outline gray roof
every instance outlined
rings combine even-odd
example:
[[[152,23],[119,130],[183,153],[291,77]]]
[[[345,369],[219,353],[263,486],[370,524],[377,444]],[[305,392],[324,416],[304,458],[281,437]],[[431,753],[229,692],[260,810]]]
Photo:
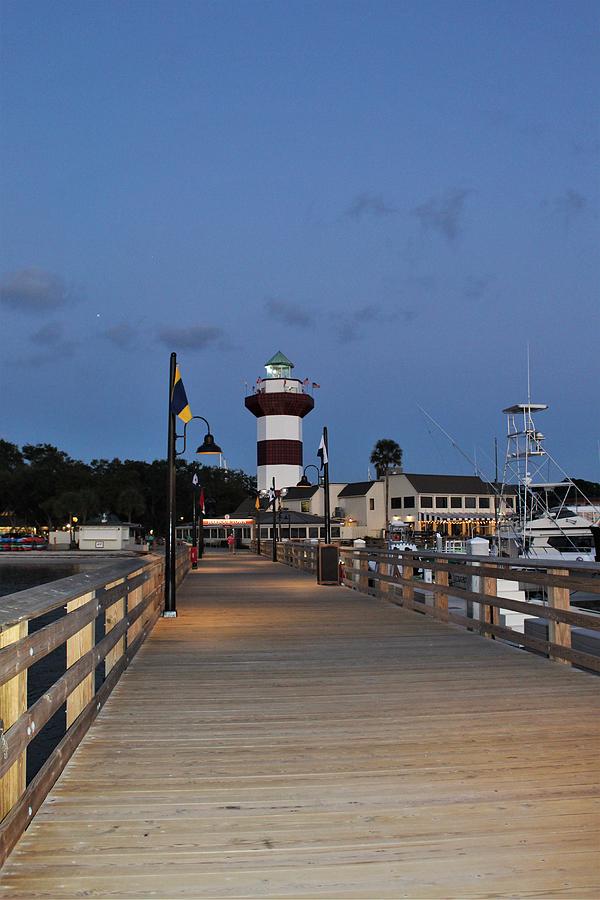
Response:
[[[338,496],[341,497],[365,496],[369,491],[377,482],[373,481],[367,481],[365,482],[349,483],[340,492]]]
[[[308,487],[291,487],[287,488],[287,495],[281,500],[284,503],[289,500],[300,500],[312,498],[318,491],[320,487],[319,485],[311,485]]]

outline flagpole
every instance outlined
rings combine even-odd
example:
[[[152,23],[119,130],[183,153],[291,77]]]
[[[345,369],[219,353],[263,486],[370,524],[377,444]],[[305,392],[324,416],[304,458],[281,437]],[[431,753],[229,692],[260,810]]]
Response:
[[[201,485],[201,491],[198,512],[198,526],[199,530],[198,537],[198,558],[202,560],[205,548],[204,541],[204,510],[205,504],[204,489]]]
[[[324,500],[325,528],[325,541],[327,544],[331,543],[331,526],[330,503],[329,478],[329,471],[328,432],[326,425],[323,429],[323,436],[325,451],[325,457],[327,461],[324,464],[324,489],[325,493]]]
[[[197,473],[195,471],[192,480],[193,489],[192,490],[193,501],[192,530],[192,557],[191,568],[196,570],[198,565],[197,561],[198,557],[198,532],[197,528],[198,506],[198,487],[199,481]]]
[[[275,476],[272,477],[272,496],[273,516],[272,529],[273,533],[272,548],[272,558],[273,562],[277,562],[277,538],[276,501]]]
[[[165,543],[165,592],[164,617],[176,617],[176,536],[175,532],[176,510],[176,470],[175,466],[176,450],[175,446],[176,430],[176,417],[172,409],[172,399],[175,381],[177,360],[175,351],[170,356],[169,392],[168,403],[168,447],[167,458],[168,480],[168,524]]]

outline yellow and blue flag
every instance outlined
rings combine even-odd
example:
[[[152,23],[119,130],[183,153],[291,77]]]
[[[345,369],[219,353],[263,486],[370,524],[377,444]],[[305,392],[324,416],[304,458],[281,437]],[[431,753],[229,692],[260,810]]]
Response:
[[[179,366],[177,366],[171,399],[171,411],[184,422],[189,422],[193,416],[187,398],[184,386],[180,375]]]

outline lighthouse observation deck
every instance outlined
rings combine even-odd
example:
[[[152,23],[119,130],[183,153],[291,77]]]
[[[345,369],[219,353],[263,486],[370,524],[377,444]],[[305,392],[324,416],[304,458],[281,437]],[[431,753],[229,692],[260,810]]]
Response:
[[[245,398],[245,407],[258,418],[270,415],[291,415],[303,418],[314,408],[314,399],[306,390],[301,382],[295,379],[262,379],[255,392]]]

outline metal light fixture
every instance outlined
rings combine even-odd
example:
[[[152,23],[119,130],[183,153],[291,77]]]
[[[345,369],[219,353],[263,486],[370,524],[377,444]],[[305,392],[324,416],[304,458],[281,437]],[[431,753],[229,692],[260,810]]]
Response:
[[[216,444],[213,436],[209,431],[205,436],[203,443],[197,448],[196,453],[202,455],[217,454],[221,454],[222,450],[219,445]]]
[[[302,488],[310,488],[314,486],[309,482],[307,477],[306,472],[308,468],[314,468],[317,472],[317,486],[319,485],[320,479],[320,470],[315,464],[309,464],[304,467],[302,477],[295,487]]]

